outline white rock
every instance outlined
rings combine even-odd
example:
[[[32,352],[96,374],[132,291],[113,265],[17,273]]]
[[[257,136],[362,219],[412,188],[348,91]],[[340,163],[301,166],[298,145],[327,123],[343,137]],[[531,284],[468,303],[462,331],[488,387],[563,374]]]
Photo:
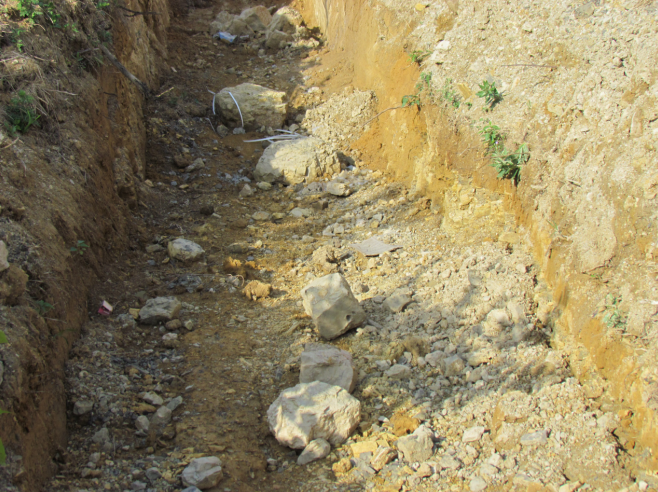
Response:
[[[347,281],[337,272],[314,280],[301,291],[304,307],[307,314],[312,317],[321,335],[326,339],[333,339],[354,328],[361,326],[366,320],[366,314],[354,296]]]
[[[245,83],[238,86],[224,88],[216,95],[216,106],[223,122],[231,127],[242,127],[248,131],[253,131],[263,126],[277,128],[281,128],[284,122],[287,111],[286,93],[269,89],[265,87],[249,83]],[[239,112],[233,97],[237,102],[240,108]],[[240,117],[241,110],[244,126]]]
[[[257,180],[271,183],[279,181],[289,185],[301,183],[307,180],[312,181],[325,175],[340,172],[340,163],[336,154],[326,148],[321,140],[313,137],[307,137],[293,140],[276,142],[265,149],[254,171],[254,176]]]
[[[516,325],[516,323],[527,324],[528,322],[527,317],[526,319],[524,308],[518,303],[510,300],[507,304],[507,308],[511,314],[512,320]]]
[[[485,430],[485,426],[474,426],[464,431],[462,438],[462,442],[472,442],[479,441],[483,435]]]
[[[213,22],[210,24],[209,33],[211,35],[213,35],[220,31],[227,31],[232,22],[236,16],[226,11],[220,11]]]
[[[94,405],[93,401],[89,400],[80,400],[75,403],[73,411],[74,415],[80,416],[88,413],[92,411]]]
[[[471,491],[472,492],[479,492],[486,489],[487,488],[487,484],[485,480],[480,477],[474,477],[470,482],[469,487]]]
[[[1,272],[9,268],[8,257],[8,250],[6,245],[4,241],[0,241],[0,272]]]
[[[395,364],[385,372],[386,376],[392,379],[406,379],[411,377],[411,370],[408,366],[400,364]]]
[[[460,374],[465,367],[465,363],[462,358],[458,355],[454,355],[443,360],[443,373],[445,377],[454,376]]]
[[[435,351],[426,355],[425,358],[426,363],[433,367],[438,367],[441,363],[441,362],[445,357],[445,356],[444,352],[440,351]]]
[[[278,30],[271,30],[273,31],[268,31],[266,39],[266,46],[271,49],[280,49],[285,48],[286,44],[290,43],[294,39],[292,35]]]
[[[183,399],[182,396],[177,396],[179,397],[174,398],[169,402],[168,402],[166,406],[173,412],[174,411],[183,403]]]
[[[541,430],[536,432],[524,434],[520,440],[520,444],[527,446],[535,446],[547,443],[547,430]]]
[[[92,438],[93,442],[100,444],[107,442],[110,440],[109,430],[105,427],[104,427],[97,431]]]
[[[146,324],[156,324],[160,322],[165,322],[177,318],[182,306],[181,302],[174,297],[158,297],[153,299],[149,299],[139,313],[140,322]]]
[[[416,429],[413,434],[399,438],[396,445],[403,455],[405,460],[408,462],[422,462],[428,460],[432,455],[433,446],[432,433],[427,427],[421,426]]]
[[[248,26],[255,32],[265,32],[272,19],[272,16],[267,8],[263,6],[258,6],[249,8],[242,11],[239,18],[245,21]]]
[[[289,215],[290,215],[297,218],[305,217],[309,217],[313,215],[313,210],[309,208],[301,208],[297,207],[290,211]]]
[[[316,460],[325,458],[331,452],[331,444],[324,439],[319,438],[310,442],[304,449],[297,460],[297,465],[304,465]]]
[[[284,390],[268,409],[267,416],[270,429],[280,443],[294,449],[303,449],[314,439],[323,438],[335,446],[344,442],[357,427],[360,421],[360,402],[342,388],[321,382],[302,383],[294,387]]]
[[[409,288],[403,287],[395,290],[384,302],[384,304],[391,312],[396,313],[401,312],[408,304],[412,302],[411,296],[412,292]]]
[[[264,211],[258,211],[252,215],[252,218],[256,221],[266,221],[270,219],[272,215],[268,212]]]
[[[326,191],[335,196],[344,197],[349,196],[352,192],[348,185],[336,181],[332,181],[327,184]]]
[[[202,490],[215,487],[223,476],[220,458],[214,457],[203,457],[192,460],[188,466],[183,471],[181,477],[183,484],[188,487],[193,486]]]
[[[155,406],[161,406],[163,403],[163,399],[161,396],[154,392],[146,392],[142,398],[142,399],[148,403]]]
[[[303,19],[300,13],[289,7],[283,7],[278,9],[272,17],[272,19],[268,26],[267,32],[268,36],[272,31],[281,31],[290,34],[295,34],[299,26],[301,26]]]
[[[272,188],[272,184],[271,183],[260,181],[262,182],[258,182],[256,186],[260,189],[264,191],[267,191],[271,189]]]
[[[205,252],[201,246],[189,240],[180,238],[168,243],[168,253],[171,258],[183,261],[195,261],[201,258]]]
[[[332,385],[339,386],[349,392],[352,392],[357,381],[357,372],[354,366],[352,356],[349,352],[339,349],[330,345],[318,344],[307,344],[301,355],[300,376],[300,383],[309,383],[315,381],[319,381]]]
[[[149,420],[147,419],[149,418],[144,415],[140,415],[136,420],[135,425],[138,430],[147,432],[149,430],[150,424]]]

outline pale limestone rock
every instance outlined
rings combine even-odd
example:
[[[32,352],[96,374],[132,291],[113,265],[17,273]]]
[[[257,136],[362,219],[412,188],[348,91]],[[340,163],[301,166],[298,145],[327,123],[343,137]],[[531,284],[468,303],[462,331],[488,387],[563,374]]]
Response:
[[[264,126],[270,126],[274,128],[279,128],[283,125],[287,111],[287,97],[285,92],[277,91],[255,84],[245,83],[238,86],[224,88],[216,95],[216,106],[224,123],[233,128],[243,126],[240,116],[241,111],[244,123],[244,130],[252,131]],[[240,111],[239,112],[233,97],[237,101]]]
[[[201,259],[205,252],[201,246],[196,243],[185,239],[180,238],[168,243],[168,253],[171,258],[186,262],[189,261],[195,261]]]
[[[203,457],[192,460],[188,466],[183,471],[181,477],[183,484],[188,487],[196,487],[202,490],[211,488],[217,485],[223,475],[220,458],[214,457]]]
[[[324,439],[319,438],[312,441],[305,447],[303,452],[300,455],[297,460],[297,465],[304,465],[317,460],[325,458],[331,452],[331,444]]]
[[[357,372],[352,359],[352,355],[348,352],[329,345],[319,344],[307,344],[304,351],[301,355],[300,376],[300,383],[306,383],[317,381],[340,387],[351,393],[353,391],[357,381]]]
[[[174,297],[157,297],[159,298],[149,299],[139,312],[139,318],[141,323],[146,324],[156,324],[160,322],[165,322],[177,318],[182,306],[181,302]]]

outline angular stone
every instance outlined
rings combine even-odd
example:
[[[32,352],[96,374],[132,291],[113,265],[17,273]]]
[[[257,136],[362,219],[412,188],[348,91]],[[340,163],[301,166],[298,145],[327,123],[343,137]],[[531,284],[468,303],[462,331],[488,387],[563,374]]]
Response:
[[[9,268],[8,255],[8,250],[6,245],[4,241],[0,241],[0,272],[1,272]]]
[[[281,31],[290,34],[295,34],[299,26],[301,26],[303,19],[300,13],[289,7],[282,7],[275,12],[268,26],[268,34],[273,31]]]
[[[335,273],[314,280],[301,291],[304,307],[307,314],[311,316],[322,337],[331,340],[354,328],[361,326],[367,318],[366,314],[354,296],[347,281],[339,274]]]
[[[292,140],[276,142],[265,149],[254,171],[254,176],[257,180],[270,183],[279,182],[289,185],[301,183],[307,180],[314,180],[328,174],[340,172],[340,163],[335,152],[328,150],[320,139],[312,137],[306,137]]]
[[[536,446],[548,443],[547,442],[547,430],[541,430],[531,433],[523,434],[520,440],[520,444],[526,446]]]
[[[213,22],[210,24],[209,33],[211,35],[213,35],[220,31],[227,31],[232,22],[236,16],[226,11],[220,11]]]
[[[138,430],[148,432],[150,425],[150,423],[148,419],[149,418],[144,415],[140,415],[137,419],[136,418],[135,425]]]
[[[462,463],[457,459],[451,455],[446,453],[441,458],[439,461],[440,468],[445,469],[457,470],[462,467]]]
[[[175,318],[177,318],[182,306],[181,302],[174,297],[157,297],[159,298],[149,299],[139,312],[139,318],[141,323],[146,324],[156,324],[160,322],[166,322]]]
[[[319,438],[310,442],[304,449],[297,460],[297,465],[304,465],[316,460],[325,458],[331,451],[331,445],[325,439]]]
[[[272,19],[272,16],[267,8],[263,6],[258,6],[249,8],[242,11],[239,17],[255,32],[265,32]]]
[[[272,215],[268,212],[264,211],[258,211],[252,215],[252,218],[256,221],[266,221],[270,220],[271,216]]]
[[[170,257],[182,261],[195,261],[201,259],[205,252],[201,246],[189,240],[179,238],[173,241],[168,244],[168,252]]]
[[[479,492],[486,489],[487,488],[487,484],[483,478],[479,477],[474,477],[470,482],[469,487],[470,491],[473,492]]]
[[[428,354],[424,357],[427,364],[428,364],[433,367],[439,367],[442,361],[445,357],[445,356],[444,352],[440,351],[436,351]]]
[[[411,295],[411,290],[407,288],[399,288],[394,291],[392,295],[387,298],[384,302],[384,306],[388,308],[391,312],[396,313],[401,312],[406,306],[412,302]]]
[[[296,207],[292,210],[291,210],[289,214],[293,217],[299,218],[304,217],[308,218],[309,217],[313,215],[313,209]]]
[[[151,425],[156,426],[166,426],[171,420],[172,416],[172,412],[169,408],[165,406],[160,406],[152,417],[150,423]]]
[[[406,462],[420,462],[428,460],[432,455],[433,445],[432,436],[432,432],[424,426],[420,426],[413,434],[402,437],[397,441],[397,447],[400,452],[401,451]]]
[[[246,198],[254,195],[254,190],[247,184],[245,184],[242,189],[239,193],[238,196],[241,198]]]
[[[276,91],[256,84],[245,83],[235,87],[224,88],[216,96],[216,106],[223,122],[230,127],[243,127],[247,131],[253,131],[263,126],[275,128],[280,128],[284,123],[287,110],[287,97],[285,92]],[[242,115],[241,121],[240,111]]]
[[[293,36],[289,34],[282,31],[274,30],[268,32],[266,40],[266,46],[271,49],[280,49],[285,48],[286,44],[293,41]]]
[[[284,390],[269,408],[267,414],[270,430],[281,444],[296,449],[304,449],[313,439],[322,438],[336,446],[344,442],[354,431],[360,422],[360,402],[346,391],[339,387],[320,382],[300,383],[294,387]]]
[[[397,457],[397,451],[392,448],[383,446],[379,446],[370,461],[370,464],[375,471],[380,471],[386,465],[392,461]]]
[[[300,383],[309,383],[314,381],[318,381],[340,387],[351,393],[356,385],[358,374],[352,360],[352,355],[348,352],[329,345],[317,344],[307,344],[301,355],[300,378]]]
[[[174,411],[183,403],[183,400],[182,396],[177,396],[179,397],[174,398],[169,402],[168,402],[166,406],[173,412]]]
[[[161,396],[154,392],[146,392],[142,398],[142,399],[148,403],[155,406],[161,406],[163,403],[163,399]]]
[[[348,185],[338,182],[332,181],[328,183],[327,182],[327,186],[326,191],[335,196],[344,197],[349,196],[352,192]]]
[[[223,475],[220,458],[214,457],[207,457],[197,458],[191,461],[187,467],[183,471],[181,477],[183,485],[189,487],[193,486],[202,490],[211,488],[217,485]]]
[[[462,358],[458,355],[454,355],[443,360],[443,375],[447,377],[455,376],[461,373],[465,367],[465,363]]]
[[[94,405],[93,401],[89,400],[80,400],[75,403],[73,411],[74,415],[81,416],[86,414],[92,411]]]
[[[482,426],[474,426],[464,431],[462,438],[462,442],[472,442],[479,441],[484,433],[486,427]]]
[[[148,469],[147,469],[145,473],[145,474],[147,478],[150,482],[154,482],[160,478],[162,477],[162,475],[160,471],[156,467],[152,467]]]
[[[102,444],[109,441],[110,440],[109,431],[106,427],[104,427],[95,433],[92,439],[94,443]]]
[[[411,377],[411,370],[408,366],[400,364],[395,364],[385,372],[386,376],[392,379],[406,379]]]

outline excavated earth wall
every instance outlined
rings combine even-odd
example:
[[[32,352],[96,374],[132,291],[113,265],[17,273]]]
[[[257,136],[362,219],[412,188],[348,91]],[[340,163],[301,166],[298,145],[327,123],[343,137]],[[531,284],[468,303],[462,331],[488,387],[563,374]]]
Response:
[[[102,273],[103,265],[125,248],[130,237],[140,233],[131,226],[131,215],[136,212],[144,188],[146,135],[142,116],[145,99],[141,91],[100,54],[99,43],[111,40],[111,50],[126,68],[153,90],[159,86],[159,74],[166,55],[166,30],[170,16],[168,0],[126,0],[124,10],[103,11],[100,4],[85,2],[53,5],[61,19],[51,24],[40,17],[31,29],[18,14],[7,16],[2,35],[23,28],[22,49],[15,41],[2,44],[0,73],[3,81],[0,100],[6,109],[20,89],[34,98],[42,131],[17,134],[18,139],[0,131],[0,239],[7,243],[10,268],[0,275],[0,327],[9,341],[0,348],[0,408],[9,412],[1,417],[0,436],[7,450],[7,466],[0,468],[0,489],[15,490],[10,484],[18,484],[22,490],[39,490],[55,471],[66,447],[66,398],[64,384],[64,368],[71,346],[89,312],[95,312],[100,306],[87,305],[87,292]],[[132,15],[130,11],[152,13],[148,15]]]
[[[658,144],[657,2],[636,1],[554,2],[525,2],[444,0],[416,3],[398,0],[301,0],[296,3],[308,25],[322,30],[336,68],[326,78],[376,93],[380,112],[391,108],[366,126],[364,136],[348,150],[359,160],[410,182],[417,191],[433,196],[433,207],[443,215],[442,229],[451,232],[475,227],[483,221],[496,222],[506,214],[515,214],[518,230],[503,230],[490,240],[531,243],[547,289],[536,296],[537,310],[554,329],[554,342],[569,353],[572,367],[589,392],[594,404],[617,410],[623,425],[614,432],[623,448],[647,469],[658,469],[658,344],[657,231],[656,219],[658,183],[656,148]],[[514,150],[524,143],[529,146],[530,160],[523,166],[519,186],[498,178],[478,132],[487,120],[501,128],[507,148]],[[484,80],[495,83],[504,96],[490,111],[476,94]],[[503,203],[488,203],[478,191],[485,189],[505,194]],[[418,94],[422,105],[400,108],[403,96]]]

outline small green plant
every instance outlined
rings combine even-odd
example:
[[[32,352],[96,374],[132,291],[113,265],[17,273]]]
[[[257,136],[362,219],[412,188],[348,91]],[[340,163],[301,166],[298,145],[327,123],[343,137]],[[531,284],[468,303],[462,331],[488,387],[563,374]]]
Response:
[[[417,106],[418,109],[420,109],[422,104],[421,101],[421,94],[426,91],[427,95],[431,97],[433,93],[431,86],[432,73],[422,73],[419,81],[416,85],[416,93],[411,95],[407,95],[403,96],[402,101],[402,107]]]
[[[506,137],[501,131],[500,128],[489,120],[487,120],[484,125],[479,131],[479,132],[482,137],[484,142],[487,146],[487,153],[492,154],[503,150],[504,146],[503,144]]]
[[[28,24],[32,25],[36,24],[38,19],[42,18],[55,27],[61,27],[59,23],[61,16],[57,10],[55,5],[52,1],[44,0],[18,0],[17,8],[19,17],[26,19]]]
[[[16,98],[12,98],[5,111],[7,120],[4,125],[6,129],[13,137],[17,132],[26,133],[31,126],[39,126],[38,121],[41,115],[37,115],[34,104],[34,97],[27,95],[25,91],[19,90]]]
[[[520,180],[521,169],[523,164],[524,164],[529,160],[530,156],[527,144],[524,143],[519,146],[516,151],[511,152],[503,146],[502,150],[497,151],[492,154],[492,165],[497,171],[497,177],[500,179],[511,179],[516,186]]]
[[[84,241],[82,240],[78,240],[75,247],[70,247],[70,251],[75,253],[76,251],[79,255],[83,255],[90,246]]]
[[[11,42],[15,44],[18,51],[21,52],[23,51],[24,44],[21,36],[28,30],[19,28],[16,28],[12,30],[11,37]]]
[[[111,6],[110,1],[106,0],[100,0],[96,3],[96,7],[99,9],[103,9]]]
[[[432,54],[432,51],[428,50],[415,50],[408,54],[411,63],[420,63],[426,58]]]
[[[490,83],[486,79],[479,85],[480,91],[476,93],[477,96],[485,99],[485,104],[489,106],[485,110],[487,111],[493,109],[494,106],[503,100],[503,94],[499,92],[494,81]]]
[[[402,101],[402,107],[417,106],[420,110],[421,104],[420,98],[418,94],[414,95],[407,95],[403,96]]]
[[[37,301],[35,301],[39,315],[43,316],[49,311],[55,307],[51,304],[45,301],[41,300]]]
[[[456,109],[460,108],[461,102],[461,98],[458,93],[454,90],[453,86],[453,82],[451,78],[447,78],[442,89],[441,94],[442,99],[447,103],[451,105]]]
[[[613,329],[625,329],[626,321],[627,316],[622,311],[619,306],[622,300],[621,296],[617,297],[612,294],[607,294],[605,301],[605,312],[603,320],[607,327]]]

